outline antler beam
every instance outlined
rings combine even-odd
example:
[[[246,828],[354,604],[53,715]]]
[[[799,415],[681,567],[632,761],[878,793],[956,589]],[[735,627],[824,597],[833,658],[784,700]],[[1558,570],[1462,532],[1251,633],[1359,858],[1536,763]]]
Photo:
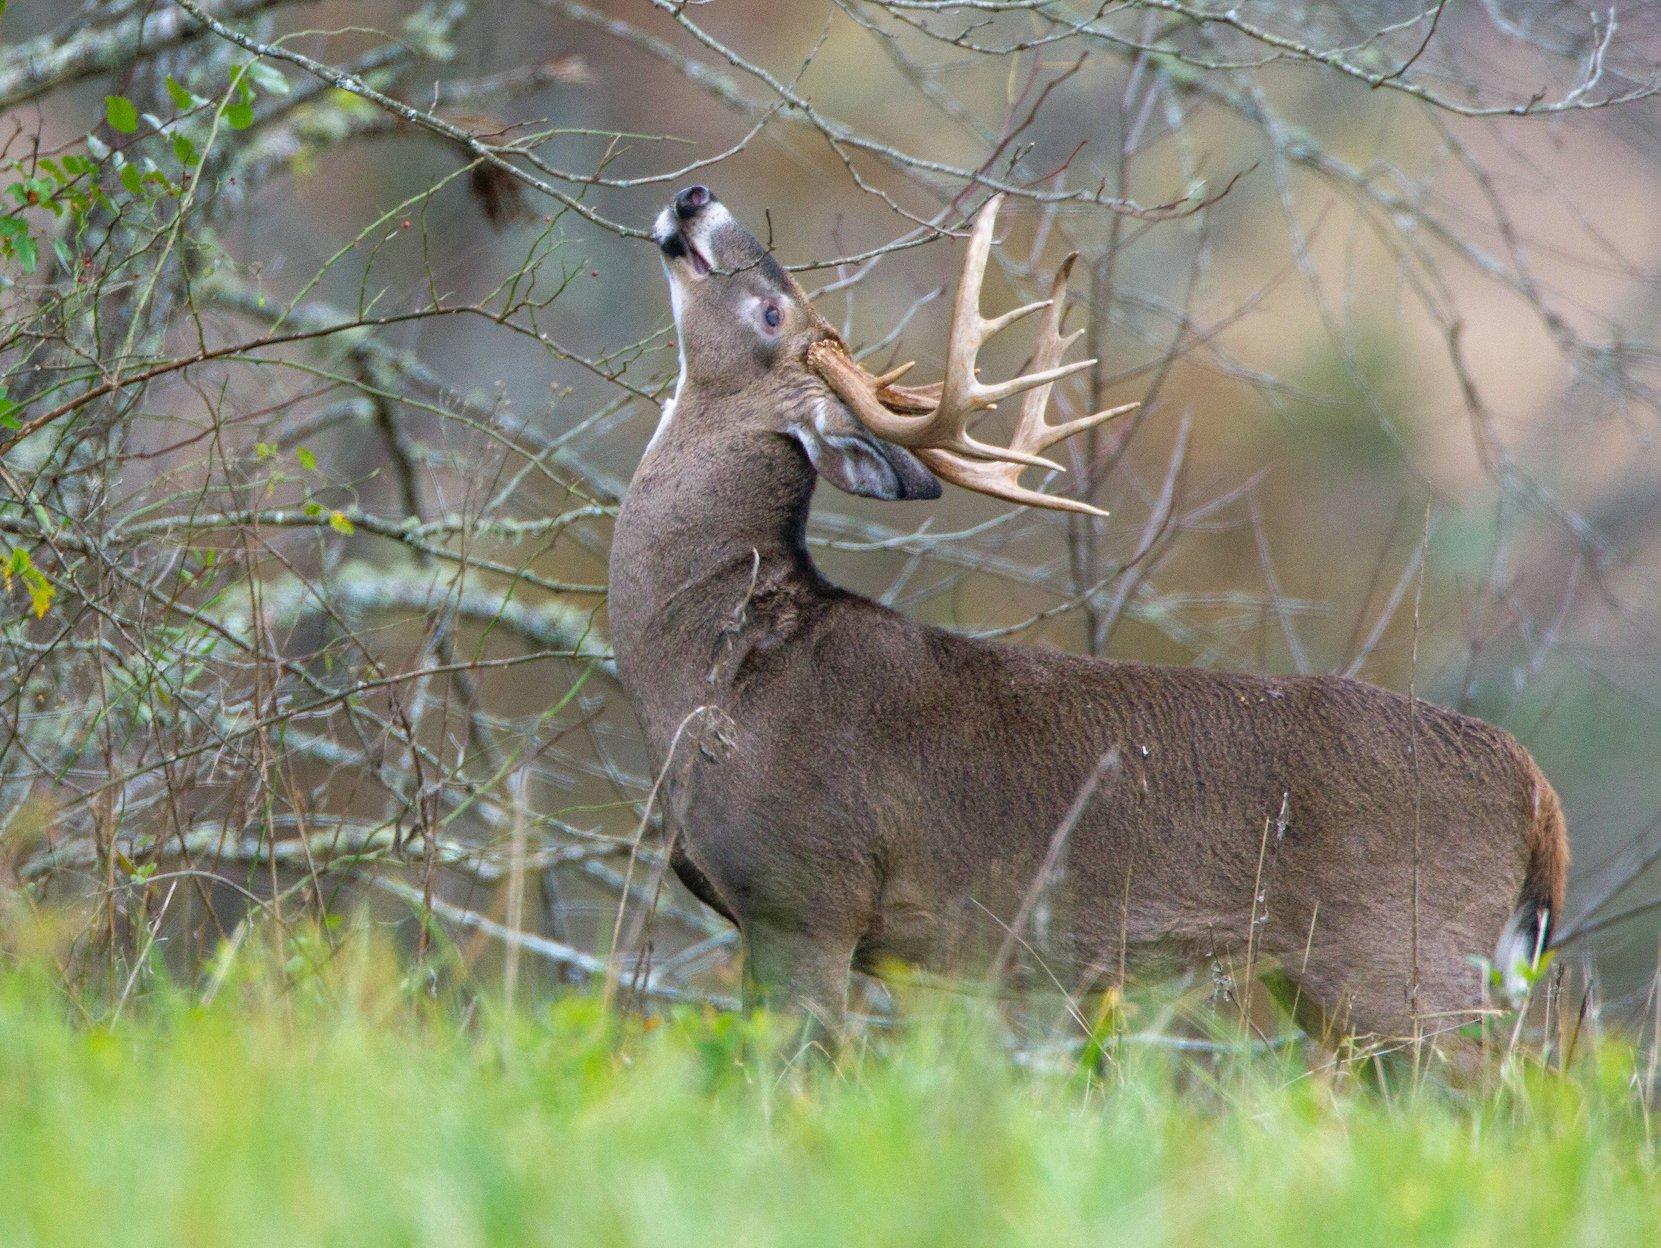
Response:
[[[881,376],[872,375],[850,357],[841,341],[826,338],[809,349],[809,361],[874,434],[915,450],[937,476],[965,488],[1018,503],[1104,516],[1109,513],[1088,503],[1022,487],[1018,479],[1026,467],[1061,468],[1039,453],[1058,442],[1137,407],[1134,402],[1055,425],[1046,422],[1046,409],[1054,383],[1094,365],[1094,358],[1061,365],[1061,356],[1083,331],[1060,334],[1067,280],[1077,254],[1069,255],[1057,271],[1049,297],[987,319],[980,311],[981,293],[1001,195],[988,199],[974,220],[955,297],[946,350],[946,372],[941,383],[913,388],[895,384],[911,367],[910,363]],[[1024,317],[1044,310],[1030,371],[1002,382],[987,384],[978,379],[976,363],[979,349],[995,334]],[[1026,393],[1013,439],[1007,447],[985,443],[968,432],[972,422],[1003,399]]]

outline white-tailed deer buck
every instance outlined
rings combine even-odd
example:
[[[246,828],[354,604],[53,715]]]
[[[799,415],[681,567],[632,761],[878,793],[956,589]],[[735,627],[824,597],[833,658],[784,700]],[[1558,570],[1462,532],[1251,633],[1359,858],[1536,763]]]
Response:
[[[951,319],[943,381],[913,388],[865,372],[787,272],[705,187],[680,191],[656,222],[679,338],[681,377],[620,509],[610,561],[610,621],[619,672],[673,793],[673,865],[690,890],[737,925],[745,942],[747,994],[840,1026],[852,968],[878,969],[891,959],[950,974],[1010,957],[1081,991],[1136,969],[1259,957],[1295,989],[1305,1027],[1330,1034],[1403,1036],[1451,1031],[1483,1002],[1482,955],[1514,975],[1538,955],[1562,906],[1568,853],[1558,799],[1514,738],[1480,721],[1350,679],[1273,678],[1089,659],[1051,650],[987,643],[924,626],[824,581],[809,557],[803,534],[817,475],[854,494],[884,499],[938,498],[941,480],[1023,504],[1092,511],[1086,504],[1024,489],[1017,479],[1052,444],[1116,412],[1051,426],[1044,417],[1052,383],[1092,362],[1061,365],[1065,263],[1047,300],[987,319],[979,305],[998,199],[975,218]],[[976,352],[992,333],[1042,312],[1030,373],[996,384],[977,377]],[[970,425],[991,403],[1026,393],[1010,447],[977,441]]]

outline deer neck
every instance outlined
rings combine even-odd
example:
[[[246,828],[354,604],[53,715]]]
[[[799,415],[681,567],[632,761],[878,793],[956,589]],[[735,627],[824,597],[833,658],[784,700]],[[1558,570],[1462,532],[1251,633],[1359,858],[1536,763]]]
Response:
[[[718,680],[719,656],[733,621],[758,592],[818,596],[827,591],[805,548],[805,525],[816,477],[796,442],[743,417],[744,396],[706,396],[681,387],[631,481],[615,525],[610,562],[608,618],[619,671],[653,738],[661,736],[693,707],[705,703]]]

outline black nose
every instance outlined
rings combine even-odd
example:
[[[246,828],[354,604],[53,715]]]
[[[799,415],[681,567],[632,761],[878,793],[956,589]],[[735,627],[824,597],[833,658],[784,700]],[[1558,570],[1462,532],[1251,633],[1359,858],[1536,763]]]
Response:
[[[694,185],[683,189],[675,196],[674,206],[677,217],[683,221],[689,220],[708,204],[714,201],[715,197],[707,187],[700,185]]]

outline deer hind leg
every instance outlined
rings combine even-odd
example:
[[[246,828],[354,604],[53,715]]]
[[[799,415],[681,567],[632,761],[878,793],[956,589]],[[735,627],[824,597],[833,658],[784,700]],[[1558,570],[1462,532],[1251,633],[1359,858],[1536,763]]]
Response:
[[[1417,955],[1417,992],[1412,991],[1415,962],[1408,933],[1362,919],[1348,931],[1366,934],[1367,939],[1313,939],[1302,951],[1283,957],[1280,975],[1268,983],[1278,1000],[1290,1010],[1299,1026],[1322,1046],[1335,1052],[1392,1054],[1393,1065],[1412,1064],[1416,1055],[1436,1055],[1436,1064],[1460,1081],[1474,1073],[1477,1044],[1462,1033],[1466,1025],[1480,1018],[1483,1003],[1480,972],[1467,955],[1482,942],[1463,938],[1451,922],[1425,933]],[[1340,937],[1339,914],[1329,932]]]
[[[801,1029],[796,1047],[798,1051],[816,1047],[833,1054],[842,1034],[850,982],[855,939],[759,921],[744,925],[744,1005],[747,1010],[762,1007],[800,1018]]]

